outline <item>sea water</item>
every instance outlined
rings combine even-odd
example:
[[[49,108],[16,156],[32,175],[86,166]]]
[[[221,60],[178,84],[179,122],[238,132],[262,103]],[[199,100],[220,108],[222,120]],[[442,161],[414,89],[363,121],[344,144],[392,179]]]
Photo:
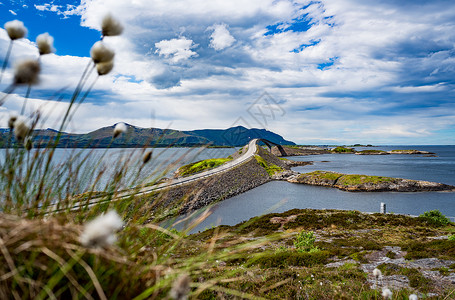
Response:
[[[388,212],[415,215],[419,215],[426,211],[437,209],[447,216],[455,218],[455,192],[427,192],[409,193],[387,192],[347,192],[332,188],[289,183],[282,181],[272,181],[249,191],[216,204],[211,208],[212,214],[191,232],[200,231],[218,225],[233,225],[259,215],[274,212],[283,212],[295,208],[356,210],[364,212],[379,212],[381,203],[385,203]],[[380,155],[329,154],[291,157],[289,159],[305,161],[313,161],[313,165],[293,168],[301,173],[319,170],[324,170],[350,174],[359,174],[384,176],[431,181],[455,185],[455,146],[395,146],[391,147],[359,148],[355,150],[374,149],[381,150],[404,149],[413,149],[437,153],[435,158],[422,155],[406,155],[402,154]]]

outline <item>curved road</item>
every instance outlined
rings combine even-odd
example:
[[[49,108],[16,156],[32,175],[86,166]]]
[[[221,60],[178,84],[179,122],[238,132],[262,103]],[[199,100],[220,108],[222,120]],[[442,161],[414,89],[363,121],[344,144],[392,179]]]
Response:
[[[254,139],[249,142],[247,151],[239,157],[220,166],[209,170],[185,177],[181,177],[169,180],[168,182],[157,184],[143,188],[138,191],[133,188],[133,189],[122,192],[116,195],[114,199],[107,200],[102,197],[92,198],[88,204],[86,201],[73,204],[73,209],[88,205],[90,206],[109,201],[116,201],[135,195],[135,196],[142,195],[177,186],[184,184],[186,184],[205,178],[224,172],[228,171],[246,162],[253,157],[257,150],[257,143],[260,139]],[[48,213],[63,210],[56,207],[57,205],[47,208]]]

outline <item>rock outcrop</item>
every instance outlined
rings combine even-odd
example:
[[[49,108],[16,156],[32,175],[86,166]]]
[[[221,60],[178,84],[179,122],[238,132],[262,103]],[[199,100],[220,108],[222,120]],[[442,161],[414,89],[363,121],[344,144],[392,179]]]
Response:
[[[455,187],[446,184],[424,181],[396,178],[378,176],[358,175],[350,175],[325,171],[316,171],[309,173],[305,173],[298,176],[289,176],[286,180],[293,183],[297,183],[321,186],[331,187],[346,191],[355,192],[386,192],[390,191],[399,192],[410,192],[433,191],[455,191]]]
[[[393,154],[414,154],[412,155],[418,154],[429,155],[433,155],[436,153],[426,151],[414,150],[390,150],[392,151],[388,151],[388,153]]]

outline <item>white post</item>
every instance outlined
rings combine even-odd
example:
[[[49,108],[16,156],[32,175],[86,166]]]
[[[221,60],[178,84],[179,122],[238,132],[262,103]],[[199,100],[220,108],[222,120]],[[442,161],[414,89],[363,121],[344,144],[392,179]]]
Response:
[[[380,213],[385,214],[386,214],[386,204],[382,202],[381,201],[380,208]]]

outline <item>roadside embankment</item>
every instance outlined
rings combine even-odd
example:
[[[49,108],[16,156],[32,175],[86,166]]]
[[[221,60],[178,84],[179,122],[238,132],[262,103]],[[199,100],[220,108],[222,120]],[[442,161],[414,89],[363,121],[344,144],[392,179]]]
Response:
[[[260,147],[258,147],[257,157],[260,157],[261,164],[254,156],[246,162],[228,171],[189,183],[169,188],[147,196],[159,203],[157,210],[161,210],[165,217],[169,217],[187,213],[214,203],[237,195],[252,189],[272,180],[271,175],[267,172],[275,169],[288,170],[289,168],[283,161],[272,155]]]

